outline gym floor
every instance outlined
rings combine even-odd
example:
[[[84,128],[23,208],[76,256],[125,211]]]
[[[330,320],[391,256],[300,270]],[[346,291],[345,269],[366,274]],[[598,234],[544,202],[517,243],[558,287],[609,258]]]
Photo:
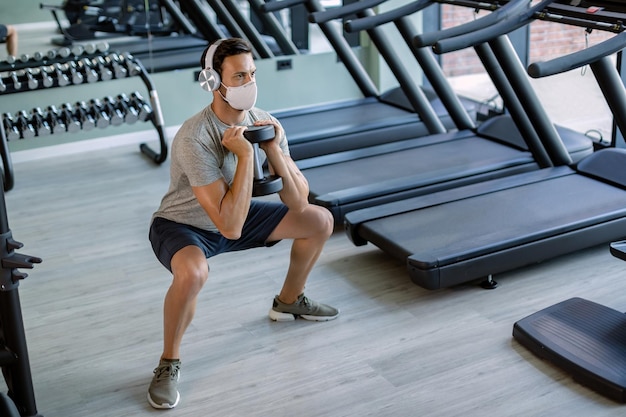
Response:
[[[569,375],[533,356],[510,337],[515,321],[552,304],[577,295],[626,312],[626,265],[609,254],[607,244],[494,277],[500,286],[490,291],[471,284],[431,292],[410,283],[404,266],[372,246],[354,247],[340,229],[328,243],[307,285],[308,295],[341,308],[342,316],[329,323],[272,323],[266,316],[273,296],[280,286],[289,254],[288,241],[271,248],[222,255],[211,260],[211,277],[201,295],[195,319],[184,340],[180,406],[166,414],[173,416],[378,416],[622,416],[624,407],[575,383]],[[171,277],[154,258],[147,240],[148,221],[167,187],[169,161],[158,167],[141,156],[135,144],[78,153],[50,152],[56,156],[31,158],[31,150],[15,157],[16,187],[6,194],[9,222],[14,238],[25,245],[19,252],[44,258],[19,285],[38,410],[42,416],[138,416],[164,414],[148,406],[145,395],[161,349],[162,301]],[[594,129],[609,135],[612,118],[594,87],[592,75],[575,72],[538,86],[542,100],[555,121],[582,131]],[[482,78],[473,76],[452,80],[459,91],[471,97],[491,96]]]

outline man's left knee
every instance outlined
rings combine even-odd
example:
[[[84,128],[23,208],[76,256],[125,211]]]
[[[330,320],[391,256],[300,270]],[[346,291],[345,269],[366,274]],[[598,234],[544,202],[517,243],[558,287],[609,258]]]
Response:
[[[323,207],[314,205],[310,205],[309,209],[313,211],[315,215],[316,221],[316,228],[322,233],[327,236],[329,236],[332,234],[334,227],[334,220],[332,215],[330,211]]]

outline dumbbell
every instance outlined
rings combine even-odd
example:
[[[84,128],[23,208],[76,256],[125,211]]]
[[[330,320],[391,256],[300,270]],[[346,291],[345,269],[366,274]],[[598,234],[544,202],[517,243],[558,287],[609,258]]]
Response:
[[[89,112],[94,118],[96,122],[96,127],[101,128],[105,128],[111,124],[110,116],[109,116],[100,100],[96,98],[89,100],[90,103]]]
[[[111,125],[115,126],[120,125],[124,123],[124,114],[118,107],[117,109],[115,101],[111,96],[107,96],[103,98],[103,107],[106,112],[109,116]]]
[[[67,64],[56,63],[54,66],[54,70],[56,74],[57,82],[59,87],[63,87],[68,85],[70,84],[70,80],[67,74],[66,75],[67,68]]]
[[[125,78],[128,72],[126,68],[121,65],[119,54],[113,53],[105,56],[105,62],[111,67],[116,78]]]
[[[98,73],[91,65],[91,61],[87,57],[77,62],[77,66],[79,70],[83,73],[88,83],[93,83],[98,81],[99,77]]]
[[[23,139],[31,138],[36,135],[36,131],[30,120],[28,115],[24,109],[18,112],[15,122],[15,124],[20,132],[20,137]]]
[[[66,47],[62,47],[56,51],[58,56],[62,58],[67,58],[70,56],[71,52],[70,48]]]
[[[141,121],[148,121],[152,114],[152,108],[145,101],[139,92],[135,91],[135,92],[131,93],[131,104],[138,112],[138,119]]]
[[[41,67],[40,67],[39,71],[42,77],[42,86],[48,88],[54,85],[54,80],[50,74],[54,72],[54,68],[51,66],[43,66]]]
[[[52,132],[52,128],[48,122],[45,118],[42,111],[40,107],[37,107],[32,109],[30,118],[30,122],[34,127],[36,131],[36,136],[49,136]]]
[[[28,89],[33,90],[38,88],[39,84],[39,80],[36,78],[32,68],[27,68],[25,71],[27,82]]]
[[[107,81],[112,79],[113,77],[113,72],[106,66],[106,62],[102,56],[97,56],[92,59],[92,67],[97,67],[100,74],[100,79],[103,81]]]
[[[137,109],[130,104],[130,100],[126,95],[122,93],[117,96],[117,100],[116,107],[122,111],[124,115],[124,121],[129,124],[135,123],[138,119],[138,113]]]
[[[74,45],[70,50],[72,55],[76,56],[75,57],[79,56],[85,52],[85,50],[84,46],[80,45]]]
[[[120,55],[119,54],[120,62],[126,67],[128,76],[136,76],[141,72],[141,68],[138,64],[134,62],[134,58],[129,52],[125,52]]]
[[[261,126],[248,126],[243,135],[253,146],[254,167],[253,196],[262,196],[272,194],[282,190],[282,178],[275,175],[271,175],[265,176],[259,157],[259,143],[265,142],[273,139],[275,135],[274,125],[263,125]]]
[[[60,115],[59,113],[60,119],[66,126],[67,132],[74,133],[81,129],[81,120],[76,118],[75,113],[74,115],[73,109],[70,103],[63,103],[61,106]],[[89,130],[88,126],[85,130]]]
[[[22,84],[18,77],[18,75],[16,71],[12,71],[9,75],[10,75],[13,85],[14,90],[18,91],[22,88]]]
[[[85,77],[84,77],[77,64],[75,61],[71,61],[68,63],[71,76],[72,83],[75,84],[79,84],[83,83]]]
[[[6,135],[7,140],[15,140],[20,138],[20,132],[18,127],[13,117],[10,113],[3,113],[3,123]]]
[[[48,123],[51,127],[53,133],[59,133],[67,131],[67,127],[63,119],[61,118],[59,110],[53,105],[48,105],[45,118]]]
[[[82,129],[86,131],[91,130],[96,126],[96,122],[94,118],[91,113],[90,113],[86,103],[83,101],[77,101],[75,107],[74,118],[81,122]]]

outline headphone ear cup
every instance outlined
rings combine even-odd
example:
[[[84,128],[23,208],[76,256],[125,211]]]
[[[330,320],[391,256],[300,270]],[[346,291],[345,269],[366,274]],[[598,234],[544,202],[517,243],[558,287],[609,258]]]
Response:
[[[203,89],[209,92],[217,90],[219,87],[221,82],[220,77],[218,73],[211,68],[201,70],[198,76],[198,80],[200,84]]]

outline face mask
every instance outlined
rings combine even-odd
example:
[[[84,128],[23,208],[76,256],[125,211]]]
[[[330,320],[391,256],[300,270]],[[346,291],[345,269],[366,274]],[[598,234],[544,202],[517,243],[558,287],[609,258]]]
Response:
[[[241,86],[235,87],[229,87],[221,83],[226,89],[226,94],[225,96],[220,93],[225,101],[230,104],[230,106],[237,110],[250,110],[255,104],[257,96],[257,87],[255,81],[251,79],[251,81]]]

